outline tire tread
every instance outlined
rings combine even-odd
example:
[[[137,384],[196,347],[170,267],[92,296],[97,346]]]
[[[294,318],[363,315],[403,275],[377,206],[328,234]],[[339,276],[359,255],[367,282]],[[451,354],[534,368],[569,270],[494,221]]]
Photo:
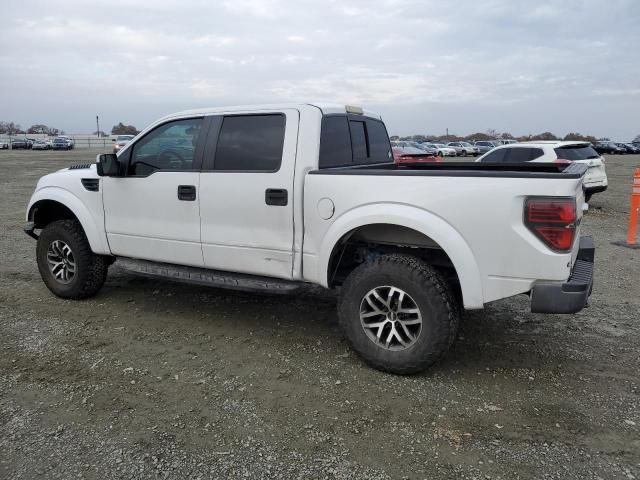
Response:
[[[435,347],[424,357],[398,365],[363,355],[364,360],[373,367],[386,372],[398,374],[412,374],[423,370],[437,362],[444,356],[456,339],[460,318],[459,309],[455,302],[453,293],[444,278],[435,268],[416,257],[410,255],[394,253],[380,256],[359,266],[352,272],[343,285],[340,293],[339,304],[339,323],[344,332],[348,332],[347,323],[354,320],[348,318],[344,311],[344,304],[351,290],[373,272],[399,267],[405,270],[408,278],[422,285],[426,295],[436,295],[444,307],[444,320],[435,325]],[[362,355],[352,338],[347,334],[347,339],[351,346]]]

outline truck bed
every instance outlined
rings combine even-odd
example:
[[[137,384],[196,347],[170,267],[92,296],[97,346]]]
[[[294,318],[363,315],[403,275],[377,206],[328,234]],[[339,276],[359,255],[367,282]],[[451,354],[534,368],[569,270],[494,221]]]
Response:
[[[580,178],[587,172],[587,166],[576,163],[562,164],[529,162],[516,164],[475,162],[440,162],[436,163],[409,165],[398,165],[394,163],[325,168],[312,171],[308,174],[333,175],[371,175],[404,176],[437,176],[460,177],[487,177],[510,178]]]

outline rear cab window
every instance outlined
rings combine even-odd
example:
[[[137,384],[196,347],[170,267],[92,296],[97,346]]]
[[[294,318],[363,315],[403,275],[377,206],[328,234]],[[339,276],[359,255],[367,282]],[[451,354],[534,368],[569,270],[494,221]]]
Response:
[[[387,131],[382,121],[373,118],[355,115],[325,115],[322,120],[320,145],[319,168],[325,168],[386,163],[392,162],[391,146]]]

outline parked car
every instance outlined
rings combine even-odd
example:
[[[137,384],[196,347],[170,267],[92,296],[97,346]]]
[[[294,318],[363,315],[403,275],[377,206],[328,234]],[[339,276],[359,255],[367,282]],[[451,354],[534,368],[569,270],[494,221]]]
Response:
[[[32,150],[48,150],[52,148],[51,142],[48,140],[37,140],[33,143]]]
[[[518,143],[517,140],[513,139],[496,139],[495,142],[498,145],[508,145]]]
[[[116,139],[115,140],[114,148],[113,149],[113,153],[117,153],[135,137],[134,135],[118,135]]]
[[[418,149],[431,155],[437,155],[437,148],[432,146],[428,146],[431,144],[424,142],[402,141],[392,141],[391,143],[392,147],[405,148],[409,147]]]
[[[630,152],[628,153],[639,154],[640,154],[640,143],[636,144],[630,143],[626,143],[624,144]]]
[[[14,138],[10,140],[11,148],[14,149],[27,149],[31,148],[31,145],[28,139],[24,138]]]
[[[8,142],[4,140],[0,140],[0,149],[9,149],[9,142]]]
[[[75,142],[71,137],[64,135],[60,135],[59,138],[61,138],[65,140],[67,142],[69,149],[73,149],[75,146]]]
[[[52,149],[55,150],[69,150],[73,148],[72,144],[69,141],[67,137],[57,137],[53,140],[52,145]]]
[[[435,143],[431,142],[426,145],[436,149],[436,155],[441,157],[450,156],[457,156],[457,152],[454,148],[446,146],[445,144],[439,143]]]
[[[622,154],[626,151],[615,143],[616,142],[609,141],[597,141],[592,147],[600,154]]]
[[[636,149],[633,145],[626,143],[617,143],[617,146],[621,148],[623,154],[634,154],[638,151]]]
[[[467,142],[463,141],[457,142],[450,142],[446,145],[455,149],[458,156],[466,156],[468,155],[473,156],[477,156],[479,153],[479,149]]]
[[[415,148],[417,148],[430,155],[436,156],[438,151],[437,147],[433,146],[426,142],[420,142],[422,143],[417,143],[415,144]]]
[[[497,146],[495,142],[489,141],[475,141],[474,146],[478,148],[479,152],[479,154],[483,154],[488,152],[490,151]]]
[[[436,156],[418,148],[410,146],[406,147],[392,147],[392,150],[394,161],[397,165],[407,165],[423,163],[441,162],[441,157]]]
[[[440,162],[407,169],[393,163],[388,134],[380,116],[353,106],[294,104],[273,107],[262,105],[195,110],[169,115],[151,125],[117,154],[99,154],[96,164],[78,165],[41,177],[27,207],[25,232],[38,240],[35,257],[44,283],[58,297],[73,299],[92,297],[103,287],[110,265],[117,261],[122,269],[147,276],[252,291],[291,292],[309,283],[339,290],[338,319],[352,348],[375,368],[403,375],[423,370],[443,356],[455,339],[461,308],[480,309],[488,302],[524,293],[530,295],[530,309],[537,313],[575,313],[585,306],[593,286],[594,246],[591,237],[580,237],[585,164],[549,164],[543,173],[532,165],[466,165],[462,169]],[[179,155],[162,145],[181,138],[188,151]]]
[[[585,195],[585,200],[589,201],[593,194],[605,191],[608,185],[608,181],[605,168],[605,159],[588,143],[576,141],[532,141],[500,146],[477,159],[476,162],[499,163],[521,163],[525,162],[544,163],[577,163],[584,164],[588,169],[584,179]]]

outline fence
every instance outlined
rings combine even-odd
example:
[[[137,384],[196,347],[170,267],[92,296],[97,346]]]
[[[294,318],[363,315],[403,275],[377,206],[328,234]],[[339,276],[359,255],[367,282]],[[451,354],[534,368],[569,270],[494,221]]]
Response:
[[[98,137],[94,135],[85,135],[80,134],[76,135],[64,135],[74,140],[74,148],[86,149],[99,148],[112,148],[116,139],[117,135],[113,135],[105,137]],[[10,144],[15,140],[21,140],[26,138],[34,140],[43,140],[47,139],[53,141],[55,137],[44,134],[20,134],[11,136],[5,135],[0,135],[0,142],[5,142]]]

